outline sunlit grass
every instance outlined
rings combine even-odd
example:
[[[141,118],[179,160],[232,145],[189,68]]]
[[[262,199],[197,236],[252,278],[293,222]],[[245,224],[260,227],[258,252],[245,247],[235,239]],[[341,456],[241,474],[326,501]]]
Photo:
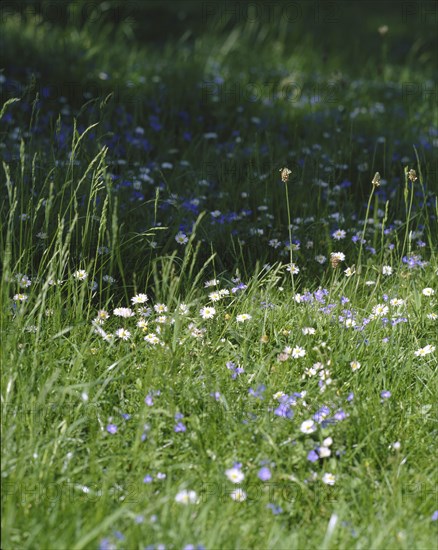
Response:
[[[3,72],[2,86],[19,101],[6,103],[1,111],[3,168],[1,213],[2,469],[2,548],[380,548],[433,548],[436,535],[436,451],[437,289],[436,108],[428,95],[405,95],[403,83],[428,78],[428,64],[408,64],[402,77],[388,58],[383,79],[374,78],[368,65],[365,79],[355,78],[356,67],[342,66],[342,75],[327,77],[327,67],[303,44],[294,56],[271,43],[275,56],[256,46],[264,31],[282,37],[286,29],[245,24],[230,32],[224,22],[196,40],[169,41],[161,54],[149,46],[130,46],[128,29],[88,25],[46,32],[43,24],[6,19],[4,43],[26,49],[28,76]],[[65,37],[64,49],[56,50],[59,37]],[[280,168],[292,171],[282,182]],[[68,50],[74,64],[64,62]]]

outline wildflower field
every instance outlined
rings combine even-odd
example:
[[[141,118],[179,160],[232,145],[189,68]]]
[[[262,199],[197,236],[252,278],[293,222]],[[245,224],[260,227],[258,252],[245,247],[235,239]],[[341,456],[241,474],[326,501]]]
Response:
[[[411,2],[137,2],[11,2],[1,8],[0,124],[1,264],[2,548],[6,550],[349,549],[436,549],[438,516],[437,450],[438,204],[438,138],[436,2]]]

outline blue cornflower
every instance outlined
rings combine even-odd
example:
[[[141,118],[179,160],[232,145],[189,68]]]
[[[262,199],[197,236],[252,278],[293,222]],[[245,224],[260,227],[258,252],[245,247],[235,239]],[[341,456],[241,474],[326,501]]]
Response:
[[[237,367],[232,361],[226,363],[227,368],[232,371],[232,379],[236,379],[238,375],[243,373],[244,371],[245,370],[241,367]]]
[[[335,413],[333,418],[338,421],[341,421],[345,419],[348,415],[341,409]]]
[[[386,399],[390,397],[391,397],[391,392],[388,390],[383,390],[380,394],[380,395],[382,399]]]
[[[176,413],[174,417],[178,422],[177,423],[174,427],[174,431],[177,433],[181,432],[185,432],[187,428],[186,427],[183,423],[178,420],[180,420],[185,416],[181,413]]]
[[[259,479],[263,481],[268,481],[272,476],[270,469],[268,467],[264,466],[259,470],[258,475]]]
[[[107,427],[107,431],[111,434],[115,434],[118,430],[117,426],[114,424],[108,424]]]
[[[313,463],[319,460],[319,456],[315,450],[312,450],[308,453],[307,458],[308,460]]]
[[[316,422],[320,422],[326,418],[330,413],[330,408],[326,406],[322,406],[313,416],[313,418]]]
[[[116,546],[107,538],[103,539],[102,539],[99,544],[99,550],[116,550]]]
[[[259,385],[255,391],[253,388],[250,388],[248,392],[250,396],[252,396],[259,399],[264,399],[263,392],[265,391],[266,387],[265,385]]]
[[[280,403],[278,407],[274,410],[274,414],[281,417],[288,418],[292,418],[294,414],[289,405],[285,403]]]
[[[271,503],[270,503],[268,504],[267,504],[266,508],[271,509],[273,514],[276,515],[281,514],[283,510],[282,509],[281,507]]]

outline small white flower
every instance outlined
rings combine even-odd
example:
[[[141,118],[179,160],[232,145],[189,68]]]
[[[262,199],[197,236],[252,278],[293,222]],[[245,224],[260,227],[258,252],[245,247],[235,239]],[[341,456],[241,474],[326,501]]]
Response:
[[[316,333],[316,329],[312,327],[303,327],[302,330],[303,335],[314,335]]]
[[[285,269],[293,275],[298,274],[300,270],[298,266],[294,263],[292,263]]]
[[[148,327],[148,323],[145,318],[141,319],[137,322],[137,327],[138,327],[145,331]]]
[[[437,320],[438,318],[438,314],[434,313],[428,313],[426,317],[430,320]]]
[[[347,267],[344,271],[346,277],[350,277],[356,273],[354,272],[356,272],[354,267]]]
[[[314,421],[310,419],[305,421],[301,424],[300,431],[303,433],[308,434],[312,433],[316,431],[316,426]]]
[[[359,362],[355,360],[350,363],[350,366],[353,372],[354,371],[359,370],[361,366],[360,362]]]
[[[415,351],[415,355],[418,356],[422,357],[429,354],[433,353],[435,351],[436,347],[432,345],[428,344],[423,348],[421,348]]]
[[[77,280],[83,281],[87,279],[88,275],[86,271],[82,269],[81,270],[77,270],[73,275]]]
[[[148,333],[144,338],[144,340],[148,343],[152,345],[156,345],[160,343],[160,341],[158,337],[157,337],[155,333]]]
[[[121,329],[116,330],[115,335],[119,338],[125,341],[129,340],[131,333],[127,330],[123,328],[119,328]]]
[[[15,295],[14,294],[13,300],[17,302],[23,302],[27,300],[28,300],[28,296],[25,294],[20,293]]]
[[[388,276],[392,275],[393,271],[392,267],[390,266],[386,265],[382,267],[382,274],[386,276]]]
[[[233,500],[237,502],[242,502],[246,500],[247,496],[246,492],[242,489],[238,488],[231,492],[230,495]]]
[[[175,497],[175,501],[178,503],[186,505],[190,504],[194,504],[198,502],[198,498],[196,492],[192,490],[183,490],[179,492],[178,492],[176,496]]]
[[[273,396],[273,398],[278,400],[285,396],[285,393],[283,391],[280,391],[276,392]]]
[[[168,311],[168,307],[164,304],[160,303],[158,303],[154,305],[154,308],[155,312],[160,313],[164,313]]]
[[[341,240],[345,238],[346,236],[346,231],[344,230],[339,229],[332,233],[332,238],[336,240]]]
[[[270,241],[269,239],[268,245],[274,248],[275,249],[281,246],[281,241],[280,241],[277,239],[271,239]]]
[[[243,472],[238,468],[233,467],[233,468],[228,469],[224,472],[229,480],[234,483],[241,483],[245,477]]]
[[[134,304],[142,304],[148,301],[149,297],[145,294],[140,293],[140,294],[135,295],[132,299],[131,297],[131,302]]]
[[[108,319],[109,317],[109,315],[107,311],[105,310],[98,310],[97,314],[97,318],[102,321],[104,321]]]
[[[181,231],[175,236],[175,240],[178,244],[183,245],[187,243],[189,239],[188,238],[186,234]]]
[[[209,306],[201,308],[200,313],[201,317],[204,319],[210,319],[214,317],[216,313],[216,311],[214,307],[207,307]]]
[[[211,279],[213,280],[206,281],[204,286],[207,288],[207,287],[216,286],[220,283],[219,282],[217,279]]]
[[[322,265],[323,264],[327,261],[327,258],[323,255],[319,255],[315,256],[315,261]]]
[[[113,310],[113,314],[120,317],[127,318],[134,316],[134,312],[129,308],[120,307]]]
[[[324,446],[322,446],[318,449],[318,453],[321,458],[326,458],[330,456],[331,455],[331,451],[328,447]]]
[[[30,278],[26,275],[20,275],[16,278],[18,278],[19,285],[23,288],[27,288],[28,287],[32,284]]]
[[[303,357],[307,354],[306,353],[305,349],[299,346],[297,346],[293,348],[291,354],[293,358],[298,358]]]
[[[181,315],[185,315],[189,313],[189,308],[186,304],[182,303],[181,305],[180,303],[178,310]]]
[[[382,317],[388,313],[389,309],[385,304],[377,304],[377,305],[373,307],[372,312],[373,316],[376,317]]]
[[[216,302],[222,299],[222,296],[220,292],[219,291],[216,291],[212,292],[208,295],[210,300],[213,302]]]
[[[422,294],[425,296],[430,297],[428,296],[433,296],[435,293],[434,289],[427,287],[422,290]]]
[[[253,317],[249,314],[248,314],[244,313],[246,314],[241,314],[237,315],[236,320],[239,323],[241,323],[249,320]]]
[[[330,473],[325,473],[322,478],[323,483],[333,486],[335,484],[336,480],[336,478],[334,474]]]

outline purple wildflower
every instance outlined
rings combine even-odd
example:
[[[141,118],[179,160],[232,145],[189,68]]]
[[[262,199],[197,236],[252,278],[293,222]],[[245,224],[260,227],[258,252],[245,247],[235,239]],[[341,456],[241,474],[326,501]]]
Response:
[[[288,418],[292,418],[293,416],[293,411],[291,410],[289,405],[285,403],[280,403],[278,407],[274,410],[274,414],[281,417]]]
[[[271,480],[271,475],[272,475],[269,468],[265,466],[259,470],[258,475],[259,479],[263,481],[268,481],[270,478]]]
[[[307,458],[308,460],[313,463],[319,460],[319,456],[315,450],[312,450],[308,453]]]
[[[281,514],[283,510],[282,509],[281,507],[271,503],[270,503],[268,504],[267,504],[266,508],[271,509],[273,514],[276,515]]]

